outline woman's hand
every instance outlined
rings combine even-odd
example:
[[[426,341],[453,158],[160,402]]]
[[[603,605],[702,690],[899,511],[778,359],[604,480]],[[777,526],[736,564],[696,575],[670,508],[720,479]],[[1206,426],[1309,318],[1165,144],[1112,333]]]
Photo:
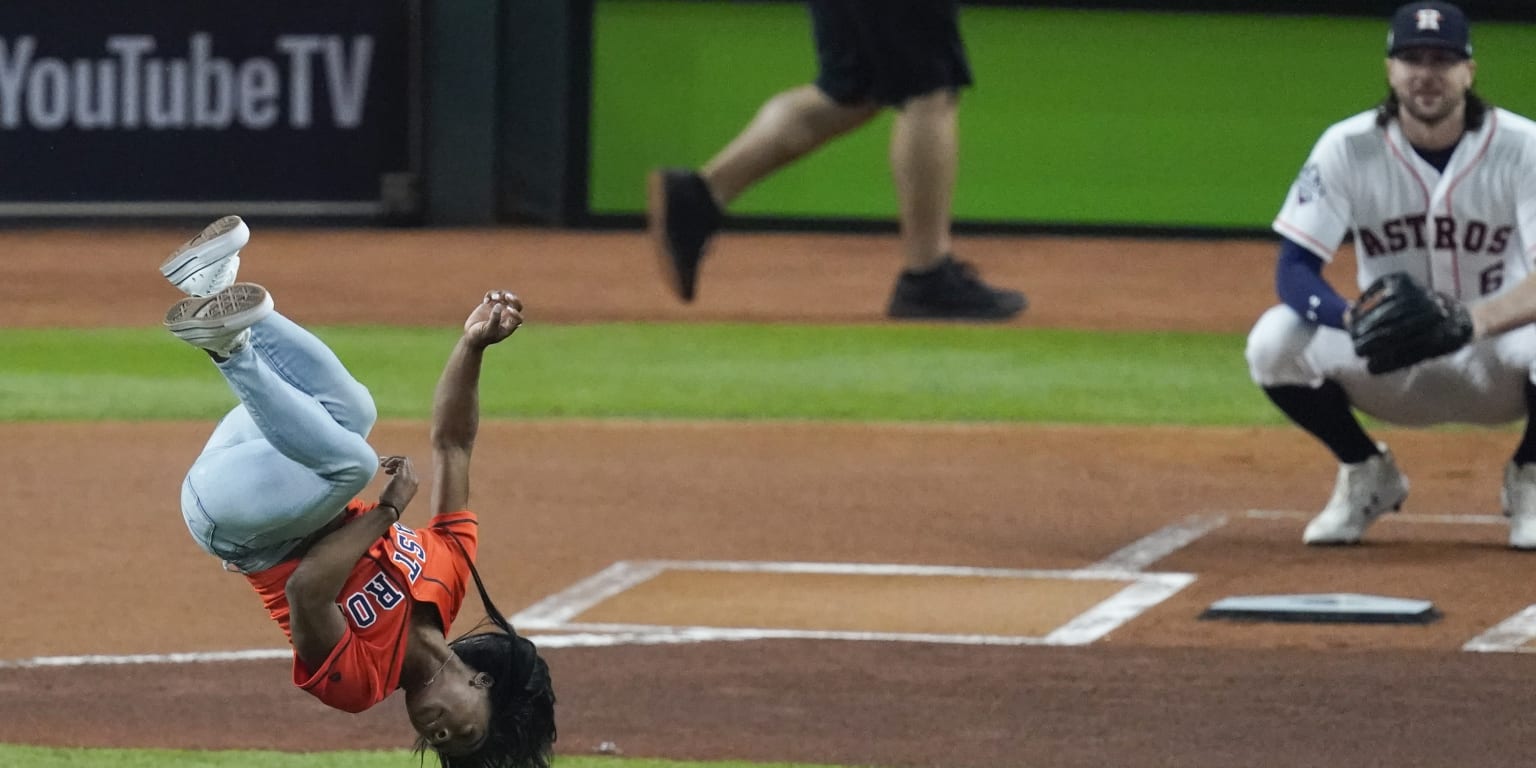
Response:
[[[521,324],[523,319],[521,313],[523,306],[521,300],[510,291],[495,290],[487,293],[481,304],[477,305],[466,320],[464,326],[464,337],[477,346],[482,347],[497,343],[511,335]]]
[[[399,515],[414,497],[418,488],[418,480],[413,466],[409,458],[404,456],[387,456],[380,459],[381,467],[391,478],[379,498],[379,505],[392,507],[396,512],[397,520]]]

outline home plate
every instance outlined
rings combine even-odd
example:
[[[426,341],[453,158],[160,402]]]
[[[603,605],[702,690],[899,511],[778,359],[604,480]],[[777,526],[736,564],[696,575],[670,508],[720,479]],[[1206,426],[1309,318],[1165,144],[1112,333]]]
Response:
[[[1440,615],[1431,601],[1349,593],[1262,595],[1229,597],[1215,602],[1201,614],[1200,619],[1224,619],[1254,621],[1331,623],[1398,623],[1425,624],[1435,621]]]

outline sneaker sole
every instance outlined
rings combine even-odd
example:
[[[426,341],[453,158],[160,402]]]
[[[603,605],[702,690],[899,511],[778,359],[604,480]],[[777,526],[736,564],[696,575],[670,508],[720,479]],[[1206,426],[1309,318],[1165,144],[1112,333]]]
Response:
[[[192,297],[179,301],[167,311],[163,323],[167,330],[184,338],[210,335],[194,333],[200,331],[220,335],[245,329],[271,314],[274,308],[272,297],[262,286],[251,283],[236,283],[229,288],[207,297]]]
[[[888,312],[886,316],[890,319],[897,320],[929,321],[968,322],[1006,322],[1021,313],[1017,311],[1005,314],[967,314],[924,312]]]
[[[926,308],[888,308],[887,317],[900,320],[944,320],[961,322],[966,321],[985,321],[1000,322],[1010,320],[1025,311],[1028,307],[1027,299],[1017,309],[1001,308],[984,313],[967,313],[959,311],[949,311]]]
[[[660,170],[654,170],[647,175],[647,228],[664,281],[675,296],[684,303],[693,302],[695,285],[686,285],[668,240],[666,229],[668,211],[665,172]]]
[[[203,269],[227,258],[237,252],[249,242],[249,229],[239,216],[232,215],[221,218],[206,227],[198,235],[189,240],[170,254],[160,267],[160,271],[168,280],[177,285]],[[226,255],[210,261],[204,261],[208,254],[222,250]]]

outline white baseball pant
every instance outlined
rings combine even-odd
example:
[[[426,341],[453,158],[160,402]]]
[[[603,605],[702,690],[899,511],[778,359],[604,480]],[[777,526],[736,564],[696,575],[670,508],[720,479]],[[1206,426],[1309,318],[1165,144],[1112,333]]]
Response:
[[[1356,356],[1348,332],[1306,321],[1284,304],[1266,310],[1250,332],[1245,354],[1252,380],[1261,387],[1292,386],[1318,387],[1327,379],[1340,384],[1354,407],[1380,420],[1408,427],[1452,423],[1495,425],[1526,418],[1527,410],[1524,387],[1536,368],[1536,326],[1526,326],[1492,338],[1480,340],[1460,350],[1393,373],[1374,376],[1367,371],[1365,359]]]

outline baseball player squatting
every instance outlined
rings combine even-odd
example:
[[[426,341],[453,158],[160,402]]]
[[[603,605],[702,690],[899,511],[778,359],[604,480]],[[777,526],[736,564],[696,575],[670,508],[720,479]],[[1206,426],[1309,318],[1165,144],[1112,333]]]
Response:
[[[1536,399],[1536,286],[1529,261],[1536,252],[1536,122],[1489,104],[1474,91],[1476,69],[1468,21],[1461,8],[1443,2],[1415,2],[1398,7],[1390,22],[1385,65],[1390,92],[1377,107],[1334,124],[1317,140],[1272,226],[1283,238],[1275,277],[1281,304],[1263,313],[1248,337],[1246,356],[1252,378],[1283,413],[1330,449],[1340,464],[1332,497],[1303,532],[1307,544],[1354,544],[1378,517],[1403,505],[1410,486],[1387,447],[1366,435],[1355,410],[1403,427],[1451,423],[1495,425],[1526,418],[1525,430],[1505,470],[1501,501],[1510,523],[1509,546],[1536,550],[1536,437],[1530,419]],[[1321,275],[1349,232],[1353,231],[1360,299],[1349,303]]]
[[[221,420],[181,484],[182,517],[197,544],[246,578],[293,646],[292,682],[333,709],[360,713],[400,690],[421,750],[436,751],[444,768],[549,768],[555,736],[554,697],[548,668],[531,641],[519,635],[489,599],[476,568],[480,519],[469,507],[469,466],[478,427],[479,378],[485,349],[508,338],[521,324],[522,302],[508,291],[491,291],[472,310],[439,378],[434,398],[431,434],[434,469],[430,521],[413,530],[398,521],[418,489],[414,467],[405,456],[379,456],[366,440],[378,414],[370,394],[319,339],[275,310],[271,296],[261,285],[233,282],[250,230],[238,216],[217,220],[162,263],[161,273],[188,296],[172,306],[163,320],[170,333],[207,353],[241,402]],[[495,630],[446,638],[472,583]],[[391,477],[375,504],[356,498],[381,468]]]

